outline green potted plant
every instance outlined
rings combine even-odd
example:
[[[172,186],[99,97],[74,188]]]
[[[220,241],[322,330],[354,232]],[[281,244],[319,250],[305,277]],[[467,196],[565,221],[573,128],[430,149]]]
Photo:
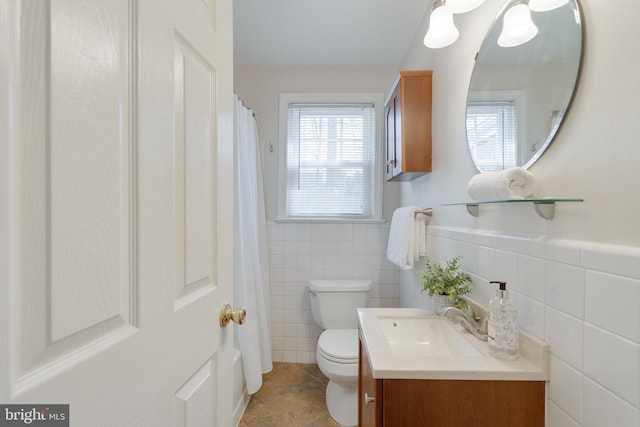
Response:
[[[430,297],[434,302],[434,311],[439,314],[442,309],[447,306],[455,306],[462,310],[466,310],[467,306],[467,301],[461,297],[470,291],[472,281],[470,276],[467,272],[460,270],[459,263],[462,257],[461,255],[448,260],[444,269],[439,263],[431,261],[428,257],[425,257],[425,269],[419,272],[422,278],[422,283],[421,292],[428,292]]]

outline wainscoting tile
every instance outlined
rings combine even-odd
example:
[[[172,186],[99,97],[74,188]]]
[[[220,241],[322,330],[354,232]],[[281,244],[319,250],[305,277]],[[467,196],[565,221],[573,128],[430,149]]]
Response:
[[[580,263],[586,268],[630,277],[640,279],[640,247],[613,245],[590,243],[584,243],[581,248]]]
[[[590,379],[586,378],[584,384],[584,427],[623,426],[634,427],[640,425],[640,414],[639,410],[607,390]]]
[[[550,352],[558,357],[576,369],[582,370],[583,366],[583,362],[584,322],[547,306],[546,313],[546,340],[550,346]]]
[[[543,303],[529,298],[521,294],[517,296],[517,301],[515,301],[518,311],[518,326],[539,338],[544,340],[545,334],[545,307]]]
[[[541,258],[571,265],[580,265],[580,250],[583,243],[575,240],[557,239],[552,239],[544,237],[540,237],[532,240],[532,255]]]
[[[479,246],[478,249],[478,267],[476,272],[480,277],[488,278],[495,277],[496,267],[496,251],[494,248]]]
[[[640,407],[640,345],[634,343],[603,330],[587,324],[585,328],[584,351],[584,371],[586,375],[636,407]]]
[[[497,248],[506,251],[527,255],[531,255],[532,241],[532,236],[527,235],[511,234],[503,233],[505,234],[499,234],[497,240]]]
[[[542,259],[524,255],[518,255],[517,261],[518,293],[525,295],[539,302],[544,303],[545,299],[545,294],[546,288],[545,284],[546,278],[546,261],[542,260]]]
[[[514,292],[518,292],[517,258],[517,254],[510,252],[500,250],[496,250],[495,258],[496,262],[495,273],[495,277],[485,278],[490,281],[495,280],[507,282],[507,288]]]
[[[570,416],[579,422],[582,423],[583,401],[583,376],[581,372],[576,370],[554,356],[550,356],[550,381],[548,387],[548,398],[552,400],[557,406]]]
[[[545,427],[581,427],[578,423],[551,401],[547,400],[546,411],[546,420]]]
[[[566,313],[579,319],[584,319],[585,307],[585,284],[586,270],[583,268],[561,263],[548,261],[546,272],[546,304],[558,310]]]
[[[588,322],[634,341],[640,344],[640,311],[637,306],[640,301],[640,280],[633,279],[600,272],[588,271],[586,277],[586,318]]]

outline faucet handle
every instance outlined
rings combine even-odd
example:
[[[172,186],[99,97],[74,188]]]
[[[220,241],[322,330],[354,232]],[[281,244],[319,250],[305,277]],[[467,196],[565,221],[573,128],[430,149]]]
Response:
[[[482,319],[478,318],[479,322],[479,326],[478,330],[480,333],[487,334],[488,332],[488,324],[489,318],[487,317],[483,317]]]
[[[488,332],[488,323],[489,319],[488,316],[481,317],[481,315],[476,314],[476,313],[473,307],[469,304],[468,305],[468,311],[471,315],[471,316],[477,323],[477,328],[478,332],[485,334]]]

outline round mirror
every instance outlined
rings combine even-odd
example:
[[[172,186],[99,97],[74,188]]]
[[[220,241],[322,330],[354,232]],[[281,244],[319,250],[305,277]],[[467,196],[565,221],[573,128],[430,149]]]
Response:
[[[513,166],[530,167],[542,154],[552,141],[560,126],[571,100],[578,76],[582,53],[582,27],[577,0],[559,1],[562,5],[551,10],[533,12],[533,0],[510,0],[502,9],[487,34],[477,55],[469,87],[466,112],[466,131],[470,154],[478,170],[482,172],[500,170]]]

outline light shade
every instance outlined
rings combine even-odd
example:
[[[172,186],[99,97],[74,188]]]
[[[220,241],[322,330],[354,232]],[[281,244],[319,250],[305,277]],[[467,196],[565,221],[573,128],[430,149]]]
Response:
[[[503,28],[497,42],[499,46],[506,47],[514,47],[526,43],[537,35],[538,29],[532,21],[530,10],[526,4],[516,4],[506,11],[503,18]]]
[[[569,0],[529,0],[529,7],[531,11],[542,12],[552,10],[560,7],[568,3]]]
[[[425,45],[430,48],[440,48],[448,46],[457,40],[459,33],[453,21],[453,13],[445,6],[440,6],[433,10],[430,16],[429,28],[424,40]]]
[[[451,12],[456,13],[463,13],[468,12],[476,8],[482,4],[485,0],[447,0],[446,6]]]

